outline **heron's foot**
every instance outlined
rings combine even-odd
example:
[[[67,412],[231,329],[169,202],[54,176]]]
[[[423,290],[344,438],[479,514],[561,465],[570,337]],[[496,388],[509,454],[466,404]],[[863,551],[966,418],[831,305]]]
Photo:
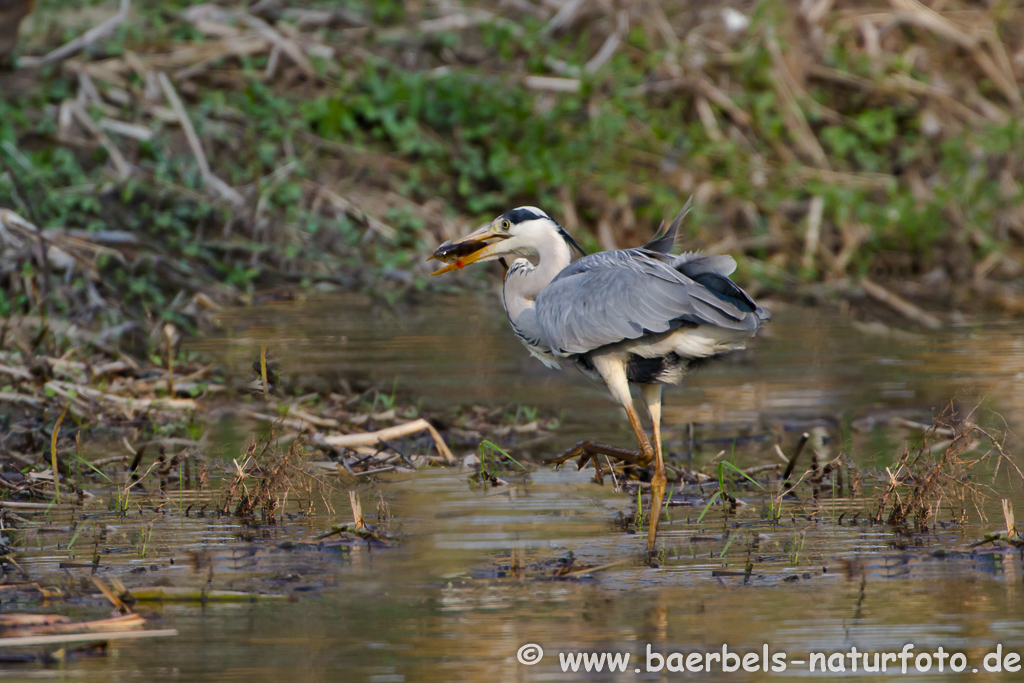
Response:
[[[647,547],[650,554],[654,552],[659,518],[663,502],[667,479],[663,468],[656,470],[651,482],[651,493]]]
[[[582,469],[589,461],[593,461],[596,469],[600,471],[598,456],[604,455],[637,467],[643,468],[649,465],[653,458],[653,453],[649,455],[629,450],[592,442],[584,439],[564,452],[561,456],[543,461],[547,466],[553,464],[557,467],[574,458],[579,457],[578,468]]]

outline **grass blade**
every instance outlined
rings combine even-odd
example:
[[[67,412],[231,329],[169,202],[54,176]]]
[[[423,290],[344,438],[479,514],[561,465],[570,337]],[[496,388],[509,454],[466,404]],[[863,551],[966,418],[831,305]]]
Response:
[[[80,534],[84,531],[84,525],[80,525],[77,529],[67,547],[67,550],[71,550]]]
[[[726,461],[720,463],[720,467],[724,467],[729,469],[736,473],[740,474],[743,477],[759,488],[764,490],[763,486],[743,471],[730,462]]]
[[[721,490],[714,493],[709,499],[697,520],[697,523],[700,523],[716,500],[720,498],[722,494]]]
[[[101,476],[109,482],[113,483],[112,479],[107,475],[92,464],[77,454],[74,454],[74,456],[77,460],[85,465]]]
[[[522,469],[527,471],[527,468],[516,460],[510,454],[500,447],[487,439],[481,441],[481,446],[488,448],[499,453]]]

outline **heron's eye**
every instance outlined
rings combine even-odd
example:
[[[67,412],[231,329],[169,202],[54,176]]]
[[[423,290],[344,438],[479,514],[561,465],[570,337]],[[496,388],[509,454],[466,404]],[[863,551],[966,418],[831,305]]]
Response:
[[[507,232],[510,228],[510,224],[508,220],[503,220],[501,224],[501,228],[502,230]]]

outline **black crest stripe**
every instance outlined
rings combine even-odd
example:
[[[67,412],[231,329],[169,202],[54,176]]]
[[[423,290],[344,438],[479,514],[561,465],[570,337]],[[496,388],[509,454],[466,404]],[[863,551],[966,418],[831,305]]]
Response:
[[[559,234],[565,242],[581,256],[587,255],[586,253],[572,237],[555,221],[549,217],[526,208],[518,208],[507,212],[502,216],[511,223],[516,224],[536,219],[545,218],[552,221],[556,226]]]

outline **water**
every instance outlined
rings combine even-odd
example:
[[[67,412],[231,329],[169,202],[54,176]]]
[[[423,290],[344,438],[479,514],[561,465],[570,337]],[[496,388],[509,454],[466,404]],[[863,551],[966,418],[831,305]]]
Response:
[[[729,432],[777,421],[864,419],[897,413],[926,419],[953,399],[964,405],[984,399],[992,400],[1010,422],[1024,417],[1024,327],[1018,322],[996,322],[929,334],[898,333],[897,337],[860,332],[845,320],[821,310],[779,307],[771,324],[761,332],[754,349],[711,364],[681,386],[667,391],[663,422],[667,431],[685,424],[728,425]],[[366,378],[419,398],[427,408],[482,403],[491,407],[526,405],[565,417],[570,437],[612,438],[630,434],[620,411],[604,391],[572,370],[550,371],[528,355],[511,333],[497,297],[451,297],[391,310],[354,294],[231,311],[223,319],[227,336],[197,347],[223,355],[236,374],[245,375],[261,344],[266,342],[288,372],[330,380]]]
[[[130,585],[212,586],[290,595],[293,600],[236,604],[171,604],[139,607],[155,628],[178,628],[177,639],[112,643],[113,657],[73,660],[63,667],[6,669],[4,675],[78,680],[227,681],[430,681],[669,680],[679,678],[749,681],[801,679],[813,674],[794,662],[785,672],[647,673],[646,646],[661,654],[722,651],[786,653],[788,660],[809,660],[811,652],[893,651],[913,642],[916,654],[938,648],[963,653],[969,665],[963,674],[920,673],[915,680],[965,679],[999,643],[1006,652],[1024,653],[1024,598],[1021,553],[966,546],[1002,525],[997,498],[1008,495],[1024,511],[1019,483],[1002,470],[983,506],[990,518],[962,526],[942,524],[931,534],[901,534],[865,523],[867,504],[825,492],[820,503],[786,503],[778,524],[762,518],[763,499],[747,491],[748,504],[727,518],[717,506],[697,525],[700,507],[672,507],[662,529],[663,552],[655,569],[641,562],[644,538],[621,530],[635,512],[632,497],[569,467],[508,476],[509,486],[486,490],[469,485],[467,470],[437,470],[393,477],[391,482],[360,493],[369,513],[383,494],[406,540],[396,548],[300,545],[347,517],[347,495],[333,500],[338,514],[290,519],[277,528],[247,529],[228,518],[182,516],[182,508],[199,500],[188,492],[141,504],[138,519],[98,515],[70,552],[71,528],[43,521],[23,532],[21,562],[37,581],[71,576],[70,587],[89,579],[89,569],[61,569],[60,562],[90,560],[94,546],[115,549],[101,556],[99,576],[118,576]],[[869,335],[819,310],[780,309],[766,333],[747,354],[708,367],[668,396],[664,420],[670,449],[700,468],[725,449],[743,467],[773,462],[776,439],[787,452],[800,432],[817,426],[823,458],[847,449],[870,484],[913,431],[888,425],[893,416],[927,421],[952,400],[961,412],[981,404],[986,424],[995,410],[1017,431],[1024,413],[1024,325],[998,322],[914,337]],[[572,372],[547,372],[513,340],[496,300],[456,298],[388,311],[354,296],[242,309],[225,316],[223,337],[202,347],[220,354],[236,377],[245,378],[258,345],[267,344],[287,375],[310,384],[367,379],[422,400],[424,410],[479,404],[494,408],[525,406],[562,417],[564,427],[534,455],[549,455],[582,436],[630,445],[621,412],[595,387]],[[562,673],[558,653],[625,652],[633,656],[624,673]],[[588,577],[552,580],[554,568],[571,560],[574,567],[613,565]],[[520,665],[515,654],[527,643],[541,644],[546,656],[535,666]],[[94,618],[106,611],[96,602],[71,600],[74,617]],[[132,536],[149,524],[154,533],[143,558]],[[1019,680],[1020,673],[983,673],[985,680]],[[875,680],[879,677],[846,671],[842,680]],[[946,523],[956,507],[948,500],[938,514]],[[1019,441],[1007,445],[1019,457]]]

